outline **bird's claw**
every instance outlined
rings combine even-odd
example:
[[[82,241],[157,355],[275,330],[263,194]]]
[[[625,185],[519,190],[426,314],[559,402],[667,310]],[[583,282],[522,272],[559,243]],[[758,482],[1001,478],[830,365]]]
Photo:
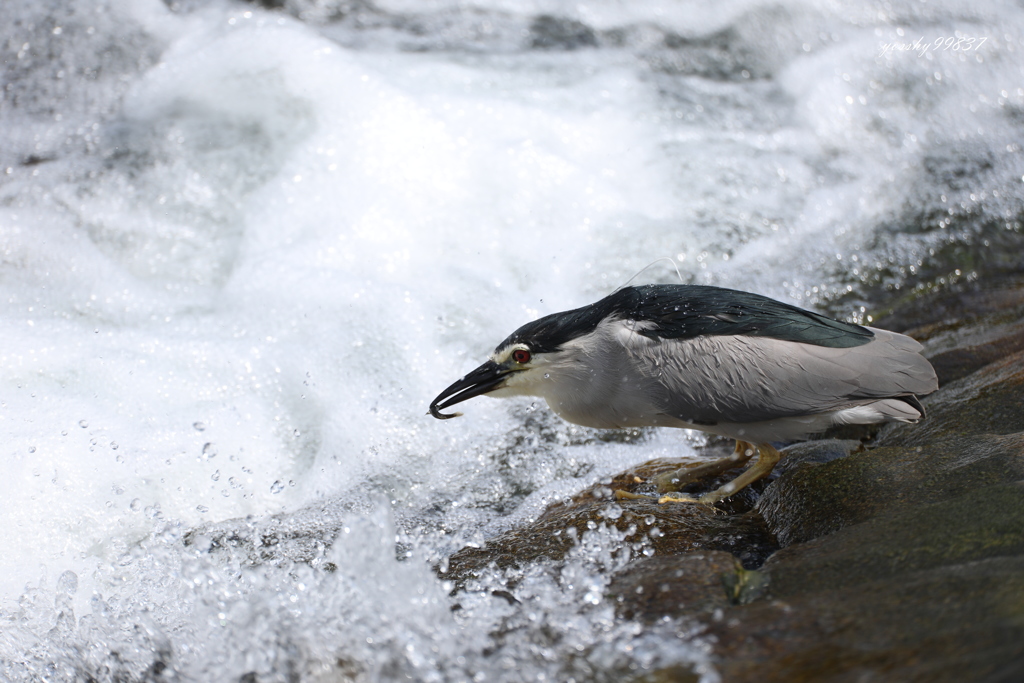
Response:
[[[659,497],[658,502],[662,504],[675,502],[678,503],[696,503],[701,502],[696,498],[687,494],[673,493],[669,493]]]
[[[714,500],[709,500],[707,495],[696,498],[688,494],[670,493],[661,496],[658,500],[659,504],[674,503],[687,503],[698,504],[708,506],[713,506]]]

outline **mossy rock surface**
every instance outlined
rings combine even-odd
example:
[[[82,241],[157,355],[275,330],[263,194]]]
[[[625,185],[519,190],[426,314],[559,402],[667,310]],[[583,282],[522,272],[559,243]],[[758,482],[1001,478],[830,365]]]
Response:
[[[1024,556],[1024,481],[970,490],[960,496],[929,505],[909,506],[898,513],[879,516],[807,542],[795,544],[774,554],[762,568],[770,575],[770,595],[783,598],[796,593],[842,587],[925,569],[965,563],[1002,556]]]
[[[618,613],[627,618],[655,622],[670,611],[676,614],[693,615],[726,608],[738,599],[739,591],[735,590],[737,578],[746,572],[733,554],[722,551],[708,551],[651,557],[632,563],[615,577],[608,589],[608,597],[615,602]]]
[[[892,681],[929,683],[975,681],[1012,683],[1024,670],[1024,557],[1017,555],[912,571],[845,586],[818,586],[789,596],[726,610],[719,618],[705,620],[706,635],[713,640],[718,669],[724,681],[739,683],[765,681],[792,683],[828,681]]]
[[[781,547],[811,540],[872,519],[898,514],[1024,478],[1024,433],[1004,435],[979,435],[949,438],[919,446],[892,446],[880,447],[822,464],[802,464],[793,468],[768,487],[758,504],[758,508]]]

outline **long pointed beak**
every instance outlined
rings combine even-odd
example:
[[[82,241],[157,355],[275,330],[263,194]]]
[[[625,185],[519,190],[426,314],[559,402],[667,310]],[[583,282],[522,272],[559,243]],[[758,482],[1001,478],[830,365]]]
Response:
[[[459,412],[447,414],[441,413],[440,409],[454,405],[476,396],[487,393],[499,387],[503,382],[509,371],[489,360],[448,387],[438,395],[430,405],[429,412],[432,416],[438,419],[448,419],[460,416]]]

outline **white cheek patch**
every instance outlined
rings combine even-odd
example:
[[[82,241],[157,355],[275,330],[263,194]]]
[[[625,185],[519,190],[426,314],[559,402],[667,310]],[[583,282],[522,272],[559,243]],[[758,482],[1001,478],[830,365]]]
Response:
[[[507,376],[503,386],[488,393],[487,395],[495,397],[506,397],[523,395],[542,396],[542,386],[544,379],[536,370],[526,370],[513,373]]]

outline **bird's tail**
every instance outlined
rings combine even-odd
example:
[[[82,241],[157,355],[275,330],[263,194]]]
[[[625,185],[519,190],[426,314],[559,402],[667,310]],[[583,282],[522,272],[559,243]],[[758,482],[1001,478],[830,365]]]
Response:
[[[908,423],[917,423],[925,414],[925,409],[914,395],[903,397],[880,399],[841,410],[833,416],[833,423],[838,425],[847,424],[871,424],[890,421],[896,421]]]

